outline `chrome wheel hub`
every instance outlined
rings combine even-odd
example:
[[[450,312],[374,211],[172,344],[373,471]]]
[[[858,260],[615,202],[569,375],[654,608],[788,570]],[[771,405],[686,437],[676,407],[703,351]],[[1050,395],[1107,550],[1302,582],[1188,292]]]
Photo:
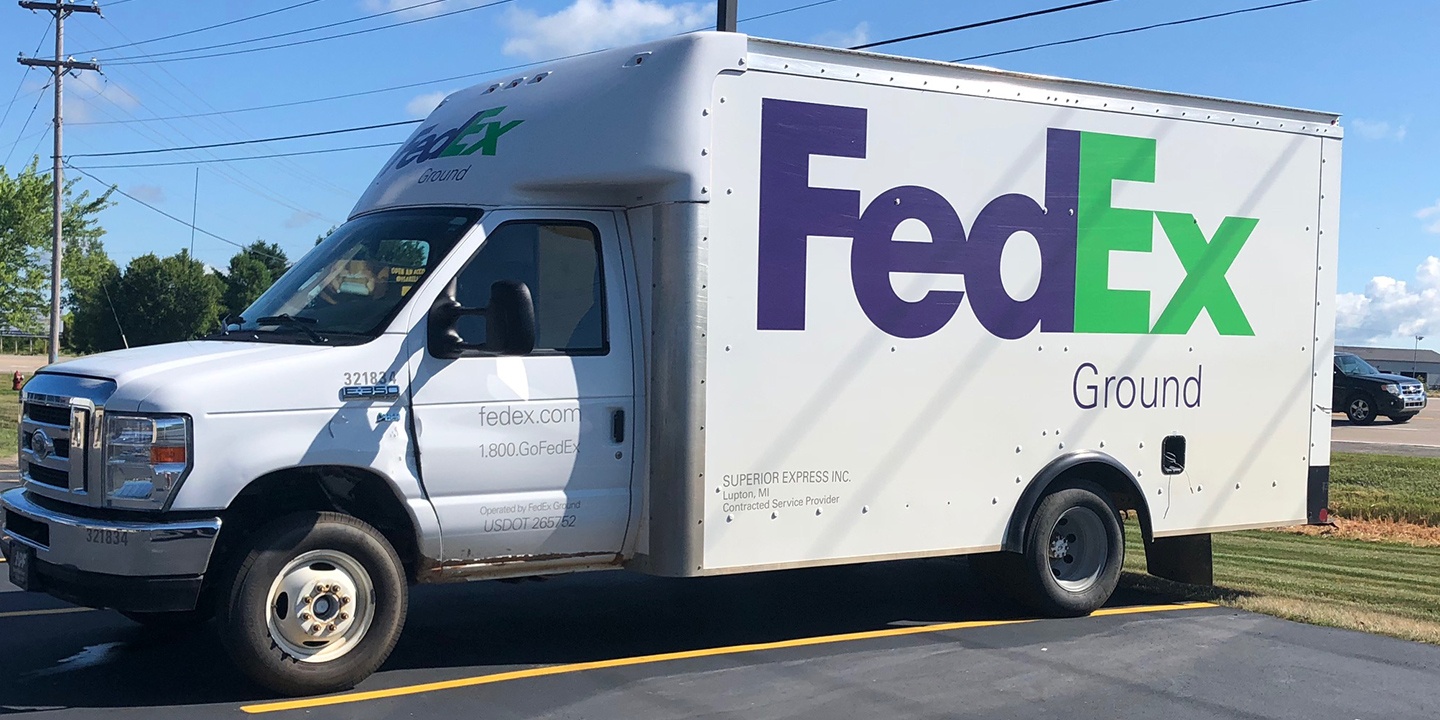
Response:
[[[1111,561],[1107,528],[1100,516],[1091,509],[1084,507],[1072,507],[1061,514],[1052,530],[1048,546],[1049,562],[1052,574],[1061,588],[1071,592],[1084,592],[1095,584]]]
[[[364,637],[374,619],[375,609],[374,585],[364,567],[348,554],[330,550],[318,550],[305,553],[288,563],[272,584],[267,607],[267,624],[275,644],[298,661],[317,663],[331,661],[349,652]]]

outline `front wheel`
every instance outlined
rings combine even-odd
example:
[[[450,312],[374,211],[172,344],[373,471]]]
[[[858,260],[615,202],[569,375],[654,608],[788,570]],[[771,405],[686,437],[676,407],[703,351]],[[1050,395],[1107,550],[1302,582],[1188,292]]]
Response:
[[[1081,482],[1050,493],[1037,504],[1027,529],[1024,552],[1016,579],[1021,601],[1042,614],[1060,617],[1084,616],[1103,606],[1117,587],[1123,565],[1124,538],[1118,515],[1101,488],[1090,483]]]
[[[377,530],[360,520],[340,513],[299,513],[284,517],[261,529],[230,582],[219,609],[220,639],[241,671],[266,689],[288,695],[316,694],[349,689],[375,671],[389,655],[399,636],[406,615],[407,595],[403,567],[393,548]]]
[[[1376,416],[1374,402],[1367,394],[1357,394],[1351,398],[1345,409],[1347,417],[1352,424],[1361,425],[1368,425],[1374,422]]]
[[[1402,424],[1407,422],[1411,420],[1415,415],[1402,415],[1400,416],[1389,416],[1391,421],[1396,424]]]

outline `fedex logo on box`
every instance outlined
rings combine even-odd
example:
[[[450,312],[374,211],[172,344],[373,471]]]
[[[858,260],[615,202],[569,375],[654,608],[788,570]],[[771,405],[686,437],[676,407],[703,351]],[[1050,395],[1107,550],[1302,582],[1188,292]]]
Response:
[[[1255,334],[1225,275],[1259,222],[1256,218],[1226,217],[1208,240],[1191,214],[1112,207],[1112,181],[1155,182],[1155,139],[1051,128],[1047,130],[1044,201],[1020,194],[1005,194],[991,200],[967,226],[944,196],[922,186],[899,186],[883,192],[862,209],[860,191],[809,185],[810,156],[866,158],[867,109],[765,98],[762,108],[757,315],[757,330],[805,330],[808,236],[852,237],[851,280],[859,306],[876,327],[895,337],[918,338],[936,333],[955,316],[965,295],[980,324],[999,338],[1016,339],[1033,331],[1067,333],[1186,334],[1204,309],[1221,335],[1248,336]],[[1149,291],[1108,287],[1111,251],[1151,252],[1156,218],[1187,274],[1152,326]],[[1018,301],[1001,284],[1000,261],[1005,244],[1017,233],[1030,233],[1038,245],[1042,264],[1038,287],[1030,298]],[[896,295],[889,273],[963,274],[966,290],[933,290],[913,303]],[[920,220],[930,231],[932,242],[896,241],[893,234],[902,221]]]

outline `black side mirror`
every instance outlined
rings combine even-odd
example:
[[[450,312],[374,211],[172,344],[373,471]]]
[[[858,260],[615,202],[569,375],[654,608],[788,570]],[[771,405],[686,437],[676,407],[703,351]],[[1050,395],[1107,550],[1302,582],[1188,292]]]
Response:
[[[531,293],[526,283],[510,280],[496,282],[492,285],[490,304],[485,311],[487,326],[486,348],[491,352],[500,355],[524,355],[533,352],[536,341],[536,329],[535,310]]]
[[[533,300],[527,285],[518,281],[498,281],[492,285],[490,304],[485,308],[464,308],[456,299],[456,285],[453,279],[433,305],[428,317],[427,331],[429,351],[433,356],[443,359],[452,359],[470,355],[524,355],[533,351],[536,340],[535,317]],[[480,316],[486,319],[486,338],[484,343],[467,343],[459,334],[458,321],[465,316]]]

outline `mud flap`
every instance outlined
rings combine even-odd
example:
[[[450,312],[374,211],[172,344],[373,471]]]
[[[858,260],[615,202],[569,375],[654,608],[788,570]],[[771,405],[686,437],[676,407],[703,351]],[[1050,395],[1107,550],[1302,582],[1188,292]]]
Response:
[[[1172,581],[1194,585],[1209,586],[1214,582],[1211,534],[1192,535],[1157,538],[1145,544],[1148,574]]]
[[[1328,506],[1330,470],[1330,466],[1311,466],[1309,470],[1307,481],[1307,522],[1311,525],[1324,525],[1330,523]]]

